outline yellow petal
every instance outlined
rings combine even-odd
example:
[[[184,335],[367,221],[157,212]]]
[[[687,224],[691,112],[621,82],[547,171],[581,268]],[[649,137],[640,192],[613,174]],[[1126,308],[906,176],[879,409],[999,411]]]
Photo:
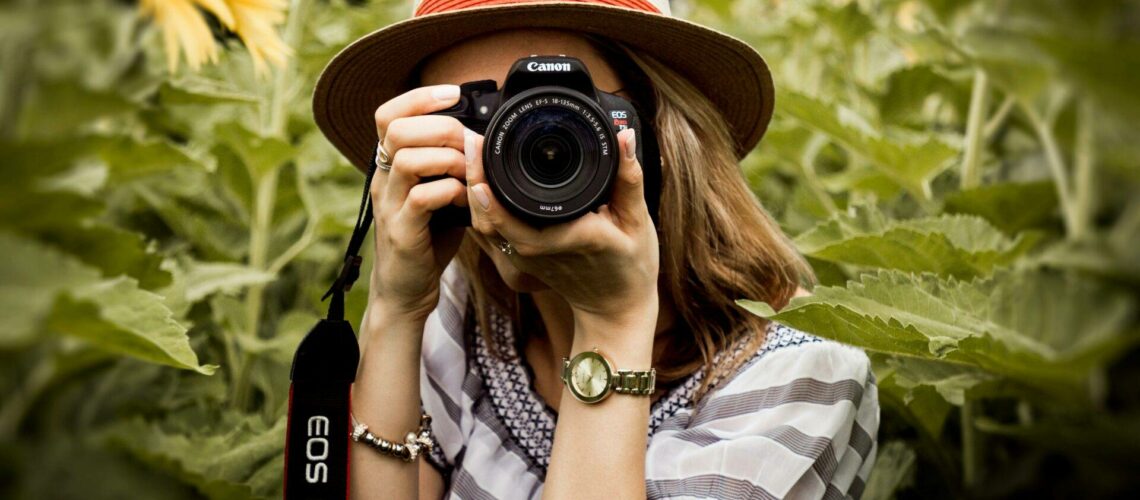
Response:
[[[257,74],[261,75],[267,72],[265,60],[281,68],[292,53],[291,49],[281,38],[275,27],[285,21],[286,2],[282,0],[226,0],[235,18],[234,30],[242,40],[250,54]]]
[[[179,62],[179,49],[185,54],[188,65],[194,70],[198,69],[203,62],[214,62],[217,58],[217,48],[207,22],[191,0],[141,0],[140,9],[143,14],[152,16],[156,24],[163,32],[164,47],[169,71],[176,72]]]
[[[232,30],[234,26],[235,22],[233,15],[229,7],[224,0],[195,0],[197,4],[214,14],[224,26]]]

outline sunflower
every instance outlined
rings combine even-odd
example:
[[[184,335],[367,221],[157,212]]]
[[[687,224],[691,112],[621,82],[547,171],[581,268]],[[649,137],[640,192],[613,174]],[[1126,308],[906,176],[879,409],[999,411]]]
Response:
[[[267,71],[266,60],[279,67],[284,66],[286,60],[292,53],[289,47],[279,36],[275,27],[285,21],[286,0],[225,0],[234,15],[234,25],[231,29],[236,32],[246,46],[253,60],[256,72],[261,75]]]
[[[198,70],[203,63],[215,63],[218,57],[218,48],[205,18],[198,7],[214,15],[223,26],[237,34],[247,48],[253,60],[256,73],[262,76],[267,70],[266,61],[278,66],[283,66],[291,51],[277,33],[276,26],[284,22],[286,5],[285,0],[140,0],[140,9],[143,14],[152,17],[162,31],[168,68],[172,73],[176,71],[180,61],[180,48],[192,70]]]

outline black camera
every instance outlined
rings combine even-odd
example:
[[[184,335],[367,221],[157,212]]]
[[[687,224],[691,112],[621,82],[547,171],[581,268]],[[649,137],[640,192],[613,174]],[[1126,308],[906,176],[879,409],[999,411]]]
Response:
[[[508,72],[501,91],[492,79],[462,83],[458,104],[433,114],[455,117],[468,128],[485,136],[482,154],[485,177],[497,199],[519,218],[535,225],[563,222],[585,214],[608,200],[619,165],[620,155],[616,134],[627,127],[636,130],[636,155],[643,168],[646,200],[652,217],[656,223],[660,183],[660,161],[656,137],[651,124],[642,123],[636,104],[619,96],[596,89],[586,68],[580,60],[565,56],[531,56],[517,60]],[[432,225],[470,226],[470,212],[464,207],[448,206],[433,214]],[[443,176],[422,179],[427,182]]]

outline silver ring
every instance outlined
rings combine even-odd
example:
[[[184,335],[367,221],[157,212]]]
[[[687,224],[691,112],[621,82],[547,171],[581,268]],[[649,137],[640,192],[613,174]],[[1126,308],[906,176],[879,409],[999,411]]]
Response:
[[[392,167],[390,155],[382,145],[383,139],[378,142],[375,162],[379,169],[386,172],[391,170]]]
[[[513,254],[515,250],[513,246],[512,246],[510,242],[504,239],[499,242],[499,249],[505,254],[509,255]]]

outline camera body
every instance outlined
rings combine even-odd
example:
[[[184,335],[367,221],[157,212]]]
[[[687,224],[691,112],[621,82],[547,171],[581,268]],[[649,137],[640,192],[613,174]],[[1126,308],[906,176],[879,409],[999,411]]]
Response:
[[[646,199],[650,214],[656,223],[660,184],[660,160],[656,136],[651,125],[643,124],[636,105],[621,97],[597,89],[583,63],[572,56],[531,56],[515,61],[499,90],[492,79],[460,84],[460,97],[456,106],[430,114],[455,117],[468,128],[485,136],[482,154],[485,177],[497,199],[522,220],[538,226],[563,222],[580,216],[606,202],[610,197],[621,155],[615,134],[628,127],[636,131],[636,155],[643,169]],[[432,225],[470,226],[470,212],[464,207],[448,206],[433,214]],[[441,177],[423,178],[427,182]]]

